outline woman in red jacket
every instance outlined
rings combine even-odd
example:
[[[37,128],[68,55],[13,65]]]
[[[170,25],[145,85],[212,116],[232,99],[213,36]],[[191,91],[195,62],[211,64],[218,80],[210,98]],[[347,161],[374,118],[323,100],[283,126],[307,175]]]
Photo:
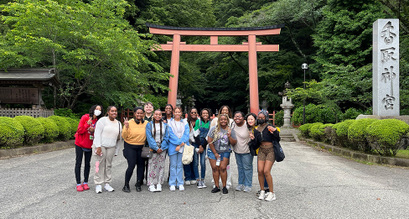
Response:
[[[103,115],[102,111],[102,107],[99,105],[95,105],[90,108],[89,114],[86,114],[81,117],[75,137],[75,146],[76,156],[75,173],[77,186],[76,187],[79,192],[85,190],[89,190],[88,181],[90,170],[90,163],[91,159],[92,151],[91,147],[93,143],[93,139],[94,135],[95,125],[98,119]],[[81,185],[81,178],[80,173],[82,162],[83,156],[85,165],[84,170],[84,181]]]

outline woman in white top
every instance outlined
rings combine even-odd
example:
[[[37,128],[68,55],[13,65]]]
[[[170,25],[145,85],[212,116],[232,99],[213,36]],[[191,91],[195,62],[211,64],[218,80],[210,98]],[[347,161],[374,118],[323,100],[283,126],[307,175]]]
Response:
[[[233,146],[233,150],[235,153],[236,162],[238,170],[238,183],[235,191],[239,191],[250,192],[252,185],[253,169],[253,157],[250,152],[249,141],[250,143],[250,134],[245,120],[244,119],[244,113],[240,111],[236,111],[233,118],[235,123],[233,125],[231,129],[235,131],[237,138],[237,143]]]
[[[177,186],[181,192],[184,190],[182,154],[184,145],[189,143],[189,126],[187,122],[182,119],[182,109],[179,107],[175,107],[174,114],[174,118],[168,121],[169,129],[168,127],[169,133],[169,138],[168,142],[169,144],[168,151],[170,162],[169,160],[170,170],[170,174],[169,181],[170,191],[175,191]]]
[[[102,118],[98,120],[94,134],[94,139],[95,161],[96,159],[95,168],[94,182],[96,185],[96,193],[102,193],[102,184],[105,184],[104,187],[106,191],[112,192],[115,190],[108,184],[112,182],[111,172],[112,162],[114,155],[117,156],[119,148],[121,137],[122,124],[116,119],[117,115],[117,108],[114,106],[109,106],[107,109],[107,116]]]

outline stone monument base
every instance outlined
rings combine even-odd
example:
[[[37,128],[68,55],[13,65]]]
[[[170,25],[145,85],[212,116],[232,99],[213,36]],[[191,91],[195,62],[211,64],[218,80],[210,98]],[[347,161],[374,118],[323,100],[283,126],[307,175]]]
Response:
[[[396,119],[406,122],[408,125],[409,123],[409,115],[395,116],[385,116],[369,115],[365,115],[361,114],[355,119],[359,120],[358,119],[370,118],[377,119]]]

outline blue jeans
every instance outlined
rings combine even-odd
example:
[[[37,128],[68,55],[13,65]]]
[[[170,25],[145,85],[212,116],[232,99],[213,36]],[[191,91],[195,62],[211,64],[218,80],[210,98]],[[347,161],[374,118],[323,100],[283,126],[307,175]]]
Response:
[[[187,165],[183,165],[185,179],[186,181],[197,180],[199,176],[198,172],[197,161],[197,154],[195,150],[194,152],[193,159],[191,163]]]
[[[183,169],[182,158],[183,154],[181,153],[177,153],[173,155],[171,155],[169,156],[170,164],[170,170],[169,185],[172,186],[179,186],[184,184],[183,177]]]
[[[193,158],[194,163],[194,167],[195,175],[198,177],[196,178],[197,180],[199,176],[199,172],[198,168],[199,164],[199,158],[200,160],[200,168],[201,166],[200,175],[200,179],[203,180],[205,179],[206,169],[205,157],[206,155],[206,150],[205,150],[200,154],[199,155],[196,151],[194,154],[194,160]],[[199,148],[199,146],[194,144],[195,148]]]
[[[249,153],[243,154],[239,154],[235,153],[236,162],[238,170],[238,183],[239,185],[243,185],[247,187],[252,187],[253,166],[253,156]]]

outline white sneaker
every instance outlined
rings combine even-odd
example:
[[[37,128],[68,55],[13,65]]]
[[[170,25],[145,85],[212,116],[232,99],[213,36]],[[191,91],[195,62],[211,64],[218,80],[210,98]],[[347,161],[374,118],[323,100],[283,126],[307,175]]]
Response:
[[[202,188],[207,188],[207,185],[206,187],[205,182],[206,181],[202,180]]]
[[[204,181],[199,180],[201,181],[197,181],[197,187],[198,189],[202,189],[203,188],[202,183]]]
[[[102,186],[100,185],[96,185],[96,191],[95,189],[96,193],[102,193]]]
[[[157,184],[156,188],[156,192],[161,192],[162,191],[162,187],[161,184]]]
[[[275,193],[270,192],[269,191],[266,195],[265,201],[271,201],[276,200],[276,198]]]
[[[184,191],[185,189],[183,185],[180,185],[179,187],[179,191]]]
[[[105,183],[104,189],[109,192],[113,192],[114,191],[114,187],[113,189],[108,183],[106,185]]]
[[[265,198],[265,192],[266,191],[262,190],[261,189],[260,194],[258,198],[260,200],[264,200]]]
[[[244,187],[244,185],[240,184],[236,187],[236,189],[234,190],[239,191],[243,191]]]
[[[169,189],[171,190],[169,191],[175,191],[176,189],[177,188],[173,185],[172,186],[171,185]]]
[[[156,190],[154,185],[152,184],[151,184],[148,189],[150,192],[155,192]]]
[[[190,183],[192,185],[196,185],[197,181],[198,180],[191,180]]]
[[[186,184],[187,186],[191,184],[189,180],[186,180],[185,182],[185,186]]]
[[[243,190],[245,192],[251,192],[251,187],[245,186]]]

